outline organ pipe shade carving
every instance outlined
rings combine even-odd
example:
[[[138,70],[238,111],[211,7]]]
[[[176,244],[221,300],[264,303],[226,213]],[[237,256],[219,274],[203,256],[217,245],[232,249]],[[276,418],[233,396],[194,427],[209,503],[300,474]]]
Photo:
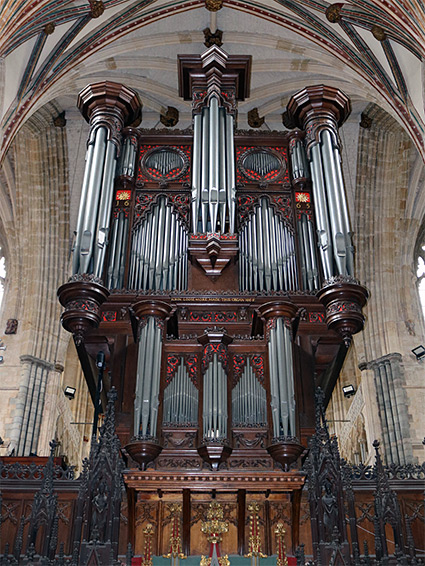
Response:
[[[227,437],[227,375],[222,365],[219,361],[217,353],[214,353],[211,361],[204,374],[203,391],[203,439],[209,442],[214,441],[224,441]]]
[[[234,233],[235,225],[235,210],[236,196],[235,173],[234,140],[233,136],[234,122],[233,116],[229,115],[223,107],[219,106],[218,98],[214,95],[210,99],[208,107],[203,108],[201,114],[194,116],[194,135],[192,165],[192,229],[194,234],[200,232],[204,233],[209,232]]]
[[[292,343],[289,329],[285,326],[284,319],[280,317],[268,322],[273,322],[270,327],[268,348],[269,358],[269,367],[273,432],[274,438],[296,436],[295,417],[294,379],[293,370]]]
[[[174,376],[164,390],[163,405],[164,403],[163,414],[163,420],[164,424],[190,424],[197,427],[198,411],[198,391],[189,376],[183,357],[180,357],[178,366]]]
[[[150,316],[140,331],[137,366],[136,391],[135,395],[134,412],[134,435],[143,438],[155,438],[157,427],[158,397],[160,382],[161,356],[162,350],[162,334],[161,325],[157,323],[155,317]]]
[[[187,258],[188,236],[187,231],[177,214],[167,202],[166,197],[160,197],[158,201],[135,227],[132,232],[132,238],[130,258],[129,289],[155,290],[184,290],[187,286]]]
[[[249,362],[244,368],[242,376],[232,391],[232,422],[233,426],[242,426],[255,427],[266,426],[267,420],[267,409],[266,392],[263,386],[259,382]]]
[[[298,280],[296,262],[294,235],[280,216],[270,204],[267,198],[263,197],[245,225],[239,235],[240,256],[239,267],[239,285],[241,290],[259,291],[282,290],[291,290],[298,289]]]

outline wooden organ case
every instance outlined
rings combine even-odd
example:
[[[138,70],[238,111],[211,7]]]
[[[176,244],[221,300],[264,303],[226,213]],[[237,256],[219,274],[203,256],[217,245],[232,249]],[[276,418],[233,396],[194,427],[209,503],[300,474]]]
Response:
[[[314,428],[314,388],[320,385],[329,399],[352,334],[362,329],[366,290],[353,278],[351,234],[342,195],[337,130],[349,113],[349,101],[341,91],[326,87],[309,87],[292,97],[286,115],[293,130],[284,132],[235,131],[236,103],[249,94],[250,58],[228,57],[216,45],[201,56],[179,58],[181,96],[193,100],[194,131],[150,131],[129,127],[141,109],[136,93],[114,82],[91,85],[80,94],[79,108],[91,124],[86,173],[74,250],[74,276],[57,291],[65,309],[61,323],[72,333],[93,399],[96,388],[95,356],[103,350],[111,381],[105,378],[105,388],[117,388],[117,429],[127,466],[124,476],[128,499],[128,534],[136,553],[141,554],[146,524],[154,524],[153,554],[167,554],[172,527],[171,504],[181,503],[182,551],[188,555],[208,554],[208,544],[199,529],[212,498],[221,503],[230,527],[222,542],[222,553],[241,554],[248,552],[249,503],[258,502],[263,553],[276,553],[272,532],[279,520],[287,524],[286,545],[291,554],[298,544],[301,491],[305,478],[300,466]]]

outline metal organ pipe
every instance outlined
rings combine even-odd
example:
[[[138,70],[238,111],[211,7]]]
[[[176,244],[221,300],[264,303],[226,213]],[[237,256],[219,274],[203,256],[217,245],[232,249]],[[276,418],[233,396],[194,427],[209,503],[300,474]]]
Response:
[[[193,145],[192,168],[193,173],[192,178],[192,229],[194,234],[196,234],[198,230],[199,211],[201,186],[201,153],[202,145],[201,147],[202,133],[202,116],[198,114],[194,116],[194,138]]]
[[[72,270],[75,275],[78,271],[80,258],[79,253],[81,242],[83,221],[84,217],[85,205],[87,201],[87,196],[88,186],[92,164],[94,151],[94,143],[89,143],[86,154],[86,161],[79,209],[78,214],[77,225],[75,233],[75,238],[73,251]]]
[[[94,137],[94,144],[93,155],[88,176],[87,185],[87,189],[82,196],[80,207],[84,212],[81,216],[81,222],[77,227],[76,239],[74,251],[74,259],[76,255],[76,258],[74,263],[75,273],[88,273],[94,249],[95,228],[98,214],[99,202],[99,197],[102,183],[107,131],[105,127],[99,127],[95,130]]]
[[[210,99],[208,107],[203,108],[201,114],[194,117],[194,133],[192,179],[192,219],[193,233],[197,233],[199,225],[199,216],[201,220],[201,233],[214,232],[227,232],[227,226],[230,232],[234,234],[235,224],[236,194],[234,146],[233,127],[233,116],[228,115],[224,107],[220,107],[218,97],[214,95]]]
[[[211,226],[211,232],[217,232],[217,222],[219,198],[219,179],[220,157],[220,148],[219,143],[220,139],[219,130],[219,110],[217,97],[213,96],[210,101],[210,106],[209,119],[210,123],[209,130],[209,214]]]
[[[239,240],[240,246],[240,262],[244,265],[240,265],[240,290],[292,290],[298,288],[298,277],[296,265],[294,237],[290,229],[270,205],[268,199],[263,197],[246,224],[242,229]]]
[[[158,399],[160,380],[160,369],[162,349],[162,332],[154,317],[149,316],[145,325],[140,332],[138,353],[134,419],[134,433],[136,436],[149,437],[155,437],[157,428],[157,417]]]
[[[296,436],[294,384],[292,348],[292,342],[289,329],[285,326],[284,319],[280,317],[275,320],[275,325],[270,329],[269,336],[269,358],[271,398],[271,403],[273,423],[273,435],[277,438],[281,436]]]
[[[331,129],[326,128],[319,132],[319,141],[312,145],[310,151],[310,160],[318,240],[321,259],[325,280],[336,274],[345,275],[354,275],[354,250],[352,242],[352,236],[344,187],[336,132]]]
[[[255,426],[266,426],[266,393],[264,388],[259,382],[250,363],[247,363],[240,379],[232,391],[232,423],[234,427]]]
[[[227,438],[227,376],[221,364],[218,359],[218,355],[214,353],[211,361],[204,375],[203,400],[203,438],[208,441]]]
[[[188,236],[187,231],[177,215],[173,210],[171,204],[167,203],[167,198],[162,196],[159,200],[136,226],[133,230],[130,271],[129,288],[136,289],[168,290],[185,289],[187,285],[187,244]]]

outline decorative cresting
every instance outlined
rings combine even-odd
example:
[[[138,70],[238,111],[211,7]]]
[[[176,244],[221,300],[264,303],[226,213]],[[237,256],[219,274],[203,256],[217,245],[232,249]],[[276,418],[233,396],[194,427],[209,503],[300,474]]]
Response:
[[[298,308],[291,302],[286,300],[269,302],[260,306],[258,312],[266,327],[266,337],[268,346],[272,425],[272,440],[267,450],[274,459],[284,466],[285,471],[289,471],[290,465],[298,459],[304,449],[297,439],[297,428],[292,347],[292,334],[291,323],[297,314]]]
[[[68,282],[60,287],[57,293],[61,304],[65,309],[61,316],[62,326],[68,331],[72,333],[75,343],[77,347],[82,344],[86,331],[91,328],[97,328],[100,322],[101,317],[100,312],[100,307],[107,299],[109,295],[109,291],[103,286],[101,280],[91,275],[86,274],[78,275],[78,274],[71,277]]]
[[[172,307],[163,301],[141,301],[133,305],[132,310],[133,317],[137,322],[137,331],[138,353],[136,385],[134,407],[134,436],[129,444],[125,448],[129,455],[144,469],[147,463],[155,459],[162,452],[162,447],[158,442],[158,399],[160,388],[160,384],[162,349],[165,331],[165,322],[171,315],[173,311]]]
[[[292,123],[304,130],[307,155],[310,167],[320,261],[325,281],[323,290],[317,295],[326,308],[326,320],[329,327],[335,330],[341,335],[348,347],[352,335],[363,328],[364,318],[361,310],[368,297],[367,290],[354,279],[354,251],[341,165],[340,145],[338,130],[351,112],[351,106],[348,97],[340,90],[322,85],[305,88],[294,95],[288,103],[287,112]]]
[[[234,138],[234,122],[236,114],[236,99],[243,99],[248,92],[248,78],[251,61],[249,57],[228,56],[218,45],[214,45],[200,56],[179,56],[180,95],[192,100],[194,131],[192,169],[192,236],[189,243],[189,251],[209,276],[217,277],[228,263],[237,253],[237,239],[232,237],[235,232],[236,190]]]
[[[199,455],[215,470],[230,456],[232,450],[228,443],[228,353],[227,346],[232,342],[232,338],[222,329],[214,327],[205,331],[204,335],[197,338],[204,347],[202,362],[203,384],[203,401],[202,406],[203,422],[202,443],[198,448]]]
[[[229,528],[229,523],[224,520],[224,514],[222,506],[218,502],[214,501],[210,503],[207,513],[207,521],[201,523],[201,530],[206,536],[210,546],[209,556],[207,557],[203,555],[200,562],[200,566],[228,566],[230,565],[227,555],[221,557],[219,544],[221,543],[224,534],[228,532]]]
[[[141,112],[141,103],[136,92],[120,84],[106,81],[86,86],[80,93],[77,102],[79,110],[90,125],[90,129],[84,177],[73,252],[73,274],[91,273],[100,278],[102,277],[105,258],[109,237],[109,227],[114,191],[114,181],[118,157],[120,152],[123,127],[132,123]]]

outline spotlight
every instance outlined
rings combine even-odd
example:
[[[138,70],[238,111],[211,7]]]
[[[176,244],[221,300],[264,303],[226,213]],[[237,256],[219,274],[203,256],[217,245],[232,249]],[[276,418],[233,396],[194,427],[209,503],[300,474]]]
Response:
[[[349,384],[351,385],[343,386],[342,388],[342,392],[343,390],[344,397],[348,398],[352,396],[356,393],[356,391],[353,385]]]
[[[64,391],[65,396],[70,400],[74,399],[76,391],[76,389],[72,387],[68,386],[67,386]]]
[[[423,345],[419,345],[419,346],[411,350],[414,355],[415,355],[417,360],[419,361],[422,360],[425,356],[425,348]]]

